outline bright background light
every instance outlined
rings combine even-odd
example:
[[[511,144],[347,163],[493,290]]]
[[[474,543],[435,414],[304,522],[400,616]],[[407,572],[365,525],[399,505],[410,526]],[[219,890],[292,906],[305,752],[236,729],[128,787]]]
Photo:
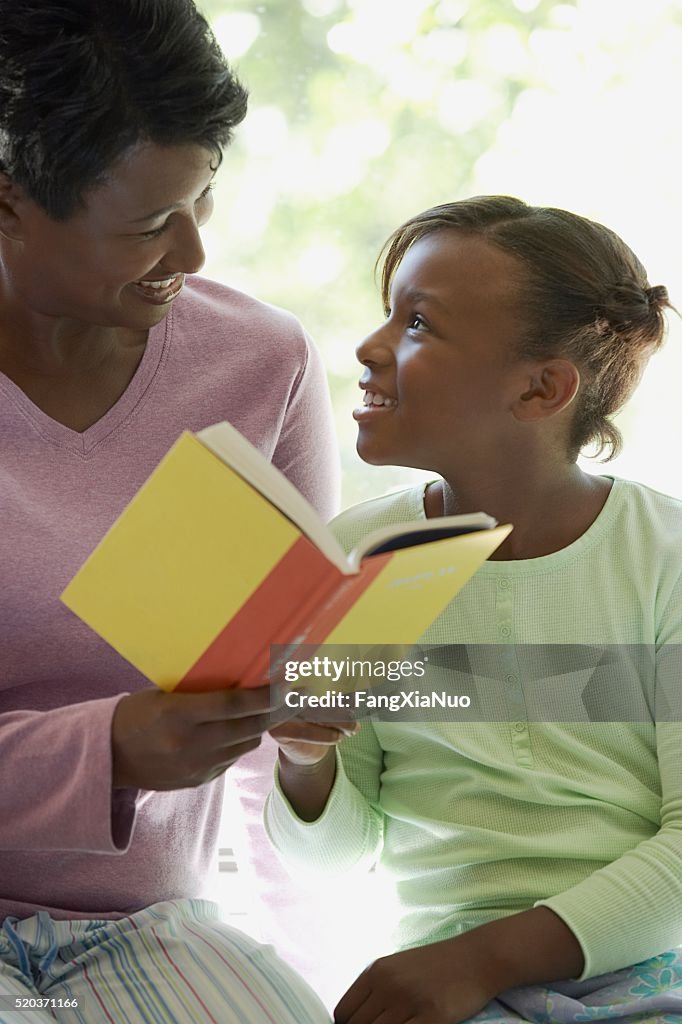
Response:
[[[204,2],[222,46],[251,90],[249,113],[227,155],[216,192],[216,213],[206,233],[209,274],[295,311],[316,338],[330,371],[344,465],[345,505],[422,477],[408,470],[365,468],[354,453],[354,426],[349,415],[357,396],[354,347],[382,316],[371,270],[383,239],[405,218],[433,204],[481,193],[511,193],[535,204],[562,206],[601,221],[618,231],[647,265],[652,283],[666,283],[674,300],[682,304],[682,276],[678,254],[682,209],[682,121],[674,111],[682,85],[682,10],[676,0],[650,0],[646,7],[621,0],[514,0],[300,0],[272,0],[261,3]],[[682,330],[673,316],[667,350],[655,358],[636,397],[617,420],[626,437],[625,453],[606,468],[682,497],[682,461],[677,456],[677,438],[682,437],[682,403],[678,399],[678,381],[682,380]],[[590,461],[585,467],[603,473],[604,467]]]
[[[271,0],[259,3],[206,0],[201,4],[251,93],[249,114],[226,156],[216,190],[216,213],[206,232],[209,275],[294,311],[317,339],[330,374],[344,464],[345,505],[411,482],[419,475],[406,470],[366,468],[354,454],[354,427],[349,415],[358,395],[354,347],[382,317],[372,266],[384,239],[404,219],[434,204],[482,193],[511,193],[531,203],[563,207],[605,223],[622,235],[648,268],[651,284],[665,284],[682,310],[682,272],[679,252],[682,222],[682,120],[676,110],[682,90],[682,9],[677,0],[574,0]],[[682,461],[678,454],[682,432],[682,328],[673,315],[666,350],[654,358],[637,394],[618,420],[626,441],[623,456],[605,466],[585,462],[590,470],[632,477],[682,498]],[[340,950],[337,975],[351,970],[364,931],[360,909],[345,917],[333,892],[315,906],[334,922]],[[237,881],[232,889],[220,887],[228,910],[247,894]],[[313,980],[332,998],[331,972],[322,968]],[[365,919],[376,923],[377,911],[370,910]]]

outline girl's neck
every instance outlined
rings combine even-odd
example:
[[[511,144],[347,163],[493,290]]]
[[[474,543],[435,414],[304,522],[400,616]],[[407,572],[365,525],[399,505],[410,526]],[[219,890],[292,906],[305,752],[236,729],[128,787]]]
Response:
[[[562,474],[526,482],[524,487],[514,486],[507,480],[501,488],[500,481],[491,481],[485,486],[469,490],[450,481],[442,480],[428,486],[425,498],[426,515],[430,518],[484,510],[502,523],[512,523],[515,529],[492,556],[492,560],[519,560],[539,557],[559,551],[575,541],[591,526],[603,508],[613,483],[608,478],[588,475],[572,464]]]

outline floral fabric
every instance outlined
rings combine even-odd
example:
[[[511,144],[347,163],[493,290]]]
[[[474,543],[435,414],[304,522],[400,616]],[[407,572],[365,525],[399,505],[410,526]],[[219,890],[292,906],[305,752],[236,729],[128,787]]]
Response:
[[[682,1024],[682,949],[676,949],[619,971],[578,982],[557,983],[556,987],[530,986],[510,990],[502,994],[471,1020],[471,1024],[562,1024],[578,1024],[584,1022],[609,1022],[613,1024]]]

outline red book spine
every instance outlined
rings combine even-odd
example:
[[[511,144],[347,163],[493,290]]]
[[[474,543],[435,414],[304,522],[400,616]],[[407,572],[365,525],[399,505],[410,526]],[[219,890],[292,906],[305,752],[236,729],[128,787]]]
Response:
[[[335,588],[343,578],[341,572],[303,535],[291,547],[252,594],[235,616],[230,620],[180,681],[175,689],[181,691],[222,689],[233,683],[244,685],[261,685],[267,681],[270,643],[288,642],[297,634],[296,623],[305,619],[308,610],[319,602],[321,593],[325,595]],[[260,668],[263,661],[266,667],[264,675]]]

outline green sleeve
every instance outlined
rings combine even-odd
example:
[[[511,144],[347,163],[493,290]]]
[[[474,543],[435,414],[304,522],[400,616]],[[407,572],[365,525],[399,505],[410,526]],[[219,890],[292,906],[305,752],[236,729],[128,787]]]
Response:
[[[265,827],[271,841],[291,871],[302,869],[307,874],[333,875],[361,869],[367,870],[374,865],[381,850],[383,834],[383,816],[377,805],[383,764],[383,753],[371,723],[365,722],[358,734],[343,741],[336,755],[336,779],[322,816],[312,822],[305,822],[297,816],[282,791],[277,768],[274,787],[265,804]]]
[[[658,832],[571,888],[537,904],[549,907],[569,926],[582,946],[586,964],[582,978],[587,978],[645,960],[682,944],[682,585],[679,580],[668,601],[658,629],[655,656],[656,719],[655,727],[660,786],[660,818]]]

